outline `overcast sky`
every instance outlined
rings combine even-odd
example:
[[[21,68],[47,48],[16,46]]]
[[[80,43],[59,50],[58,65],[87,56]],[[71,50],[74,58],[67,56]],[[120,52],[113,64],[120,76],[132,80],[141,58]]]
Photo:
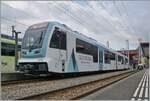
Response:
[[[130,45],[130,49],[136,49],[138,45],[138,40],[139,38],[143,40],[144,41],[149,41],[150,28],[149,30],[150,22],[149,20],[150,16],[150,1],[146,1],[141,0],[141,1],[137,0],[139,1],[2,1],[1,8],[1,30],[3,34],[6,34],[11,35],[11,27],[9,26],[15,25],[15,26],[17,30],[22,32],[22,36],[21,34],[20,37],[24,37],[23,36],[27,27],[35,23],[46,21],[57,21],[61,23],[65,24],[71,28],[71,29],[79,32],[95,39],[105,45],[108,40],[110,44],[110,47],[116,50],[124,48],[127,49],[127,46],[125,40],[129,40]]]

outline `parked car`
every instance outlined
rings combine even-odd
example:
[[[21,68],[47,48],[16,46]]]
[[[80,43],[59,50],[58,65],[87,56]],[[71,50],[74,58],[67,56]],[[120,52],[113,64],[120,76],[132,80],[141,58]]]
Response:
[[[137,69],[141,70],[144,69],[144,64],[138,64]]]

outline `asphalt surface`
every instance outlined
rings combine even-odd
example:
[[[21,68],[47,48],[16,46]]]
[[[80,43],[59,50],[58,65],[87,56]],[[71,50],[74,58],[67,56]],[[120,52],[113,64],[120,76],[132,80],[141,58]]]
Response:
[[[109,86],[99,90],[99,91],[93,93],[85,97],[81,98],[83,100],[146,100],[148,101],[149,97],[148,94],[149,96],[149,84],[148,81],[149,83],[148,75],[149,77],[148,69],[147,70],[143,70],[136,73],[128,77],[113,84]]]

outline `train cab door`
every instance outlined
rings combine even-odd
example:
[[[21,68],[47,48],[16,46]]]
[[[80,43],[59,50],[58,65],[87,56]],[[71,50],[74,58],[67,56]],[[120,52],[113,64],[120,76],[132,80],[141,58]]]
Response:
[[[57,72],[64,72],[65,70],[66,61],[67,45],[67,39],[66,41],[67,37],[67,33],[61,29],[56,27],[55,28],[55,29],[51,39],[50,46],[51,50],[50,52],[52,53],[48,53],[52,56],[50,57],[53,57],[53,61],[51,63],[51,67],[54,69],[51,69]]]
[[[60,52],[60,63],[62,72],[65,72],[66,59],[67,49],[67,32],[63,31],[60,31],[61,33],[59,41],[60,39],[60,49],[61,47]]]
[[[99,70],[102,70],[103,68],[103,51],[101,50],[99,50]]]

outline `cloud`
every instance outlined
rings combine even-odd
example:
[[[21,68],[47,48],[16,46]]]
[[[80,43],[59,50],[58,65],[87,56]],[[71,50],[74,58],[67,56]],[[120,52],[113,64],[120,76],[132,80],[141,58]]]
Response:
[[[31,25],[35,23],[46,21],[51,21],[55,20],[59,22],[67,25],[72,29],[82,33],[95,39],[104,44],[107,42],[105,41],[110,41],[111,45],[112,48],[119,49],[123,47],[126,47],[124,43],[128,39],[131,44],[131,48],[137,48],[137,39],[139,38],[143,38],[143,40],[149,40],[147,36],[150,32],[149,27],[148,29],[149,24],[148,19],[150,18],[148,14],[149,14],[148,10],[150,2],[144,2],[143,0],[142,5],[137,0],[136,2],[126,1],[123,2],[125,5],[128,12],[127,13],[119,0],[114,3],[110,1],[79,1],[81,2],[75,1],[33,1],[20,1],[3,1],[2,4],[2,13],[3,11],[2,16],[12,19],[17,19],[18,22],[20,22],[24,23],[28,25]],[[121,13],[120,17],[118,10],[117,12],[117,7]],[[6,27],[8,24],[4,22],[5,23],[3,23]],[[23,31],[26,29],[21,27]]]

